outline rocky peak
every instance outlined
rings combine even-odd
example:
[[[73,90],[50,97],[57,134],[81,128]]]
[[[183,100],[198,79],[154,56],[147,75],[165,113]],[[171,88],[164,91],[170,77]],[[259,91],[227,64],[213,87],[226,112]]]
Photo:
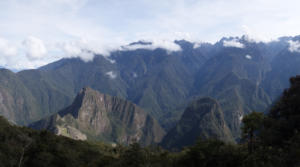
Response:
[[[233,141],[233,139],[229,129],[225,122],[223,113],[220,106],[217,101],[208,97],[204,97],[206,98],[201,98],[194,101],[186,108],[180,120],[176,126],[170,131],[162,141],[162,145],[167,148],[180,148],[185,146],[194,144],[196,140],[200,137],[206,139],[210,138],[214,138],[226,141]]]
[[[165,133],[156,120],[136,105],[126,100],[117,97],[113,97],[105,94],[103,94],[88,87],[85,87],[79,92],[74,101],[70,106],[50,117],[33,124],[32,127],[39,129],[46,129],[54,131],[57,134],[62,135],[76,139],[80,139],[101,140],[125,144],[129,144],[133,142],[138,142],[145,145],[159,142]]]

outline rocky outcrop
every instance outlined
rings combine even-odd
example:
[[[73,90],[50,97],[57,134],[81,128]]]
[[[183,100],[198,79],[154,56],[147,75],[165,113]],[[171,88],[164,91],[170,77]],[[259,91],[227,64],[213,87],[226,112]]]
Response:
[[[177,125],[170,131],[168,133],[162,141],[162,145],[166,148],[182,148],[182,147],[194,144],[198,138],[206,139],[213,138],[218,139],[229,142],[234,140],[228,127],[225,122],[223,113],[217,101],[211,98],[202,98],[192,102],[186,109]]]
[[[32,124],[29,126],[38,129],[47,129],[52,131],[59,135],[70,137],[74,139],[85,140],[87,139],[92,140],[100,140],[117,143],[128,144],[134,142],[138,142],[144,145],[160,142],[165,133],[156,120],[136,105],[128,101],[101,93],[90,88],[83,88],[75,99],[72,105],[49,117]]]

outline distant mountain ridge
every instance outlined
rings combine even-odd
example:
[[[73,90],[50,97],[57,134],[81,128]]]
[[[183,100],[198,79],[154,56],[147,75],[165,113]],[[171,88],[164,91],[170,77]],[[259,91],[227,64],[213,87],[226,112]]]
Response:
[[[240,126],[239,118],[253,110],[263,112],[279,95],[282,90],[288,87],[288,78],[300,73],[298,51],[291,51],[289,41],[300,42],[299,37],[286,37],[267,43],[253,41],[245,36],[240,37],[224,38],[215,44],[203,43],[194,43],[182,40],[174,42],[181,47],[180,51],[171,52],[161,48],[152,49],[120,50],[112,52],[108,58],[100,55],[95,55],[94,60],[89,62],[84,62],[78,58],[64,59],[51,63],[36,70],[27,70],[16,73],[12,73],[7,70],[0,70],[0,94],[3,100],[0,99],[0,114],[20,125],[25,125],[46,117],[70,105],[81,89],[88,86],[102,93],[130,100],[158,120],[162,127],[168,131],[174,127],[191,100],[208,96],[212,97],[218,101],[224,113],[225,120],[234,138],[238,139]],[[152,45],[144,41],[140,41],[132,44],[145,45]]]

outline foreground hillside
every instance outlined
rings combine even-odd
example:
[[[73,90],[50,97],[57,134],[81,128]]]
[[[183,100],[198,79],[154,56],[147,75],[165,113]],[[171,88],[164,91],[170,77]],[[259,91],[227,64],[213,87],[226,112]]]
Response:
[[[23,128],[14,126],[9,123],[2,117],[0,119],[0,166],[4,167],[17,166],[42,166],[46,167],[55,166],[90,166],[93,164],[100,164],[105,162],[107,158],[106,153],[105,146],[101,147],[102,146],[92,145],[85,142],[75,141],[65,137],[57,136],[49,132],[45,131],[35,131],[27,128]],[[114,158],[111,155],[110,158]]]
[[[0,117],[0,165],[5,167],[14,166],[33,167],[31,166],[52,167],[72,167],[76,166],[80,167],[112,166],[128,166],[142,167],[146,166],[181,167],[264,167],[294,167],[299,166],[300,160],[299,147],[300,139],[298,131],[300,130],[299,118],[300,84],[300,77],[291,78],[291,87],[285,91],[280,99],[273,107],[267,115],[256,112],[251,113],[243,118],[242,134],[242,143],[234,145],[229,144],[216,140],[207,140],[199,139],[194,146],[187,147],[179,152],[169,152],[156,147],[150,147],[142,148],[137,144],[132,144],[128,147],[120,146],[113,147],[107,145],[74,140],[64,137],[55,135],[46,131],[36,131],[26,128],[18,127],[11,124],[2,117]]]

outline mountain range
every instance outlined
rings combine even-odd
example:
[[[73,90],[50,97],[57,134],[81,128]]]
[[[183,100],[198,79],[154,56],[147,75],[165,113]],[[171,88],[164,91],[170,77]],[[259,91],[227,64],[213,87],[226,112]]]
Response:
[[[183,40],[174,42],[181,47],[180,51],[171,52],[163,48],[149,49],[143,47],[130,50],[118,50],[111,52],[109,57],[96,54],[93,61],[85,62],[78,58],[63,59],[33,70],[26,70],[15,73],[5,69],[0,69],[0,114],[19,125],[38,124],[35,122],[41,119],[52,120],[59,118],[63,112],[74,113],[79,111],[81,107],[74,107],[78,94],[85,86],[112,97],[129,100],[133,106],[139,106],[137,110],[152,118],[147,129],[150,137],[154,135],[149,134],[153,126],[158,128],[160,138],[163,131],[176,133],[173,128],[179,128],[195,115],[184,112],[190,108],[189,104],[198,103],[200,98],[207,97],[214,99],[212,103],[217,104],[217,110],[203,110],[203,107],[196,108],[196,113],[215,113],[206,118],[216,119],[219,124],[207,136],[215,136],[223,123],[227,130],[223,132],[227,139],[231,138],[238,141],[240,136],[241,117],[255,110],[263,113],[272,103],[278,99],[282,91],[289,86],[288,78],[300,73],[300,53],[295,49],[291,49],[291,41],[300,42],[300,37],[283,37],[271,42],[257,42],[248,38],[247,36],[223,38],[215,44],[205,43],[198,44]],[[109,137],[100,136],[106,140],[115,141],[121,139],[113,133],[108,133]],[[198,120],[196,122],[186,126],[203,125],[200,129],[205,129],[205,124]],[[143,42],[137,42],[129,45],[151,45],[151,43]],[[208,133],[199,129],[197,136]],[[74,116],[72,123],[78,123],[78,117]],[[111,126],[121,126],[122,124],[117,123]],[[111,112],[107,110],[103,113],[107,114]],[[147,144],[153,139],[147,139]],[[73,106],[74,110],[69,110]]]

